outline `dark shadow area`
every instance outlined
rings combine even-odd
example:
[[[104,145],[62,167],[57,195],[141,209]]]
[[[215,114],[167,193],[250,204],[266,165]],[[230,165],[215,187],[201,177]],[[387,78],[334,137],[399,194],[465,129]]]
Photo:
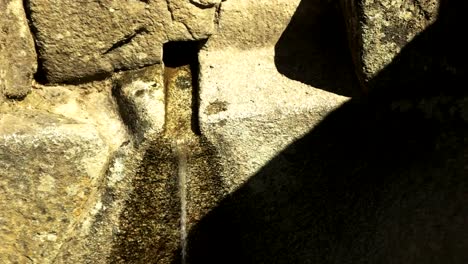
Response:
[[[441,95],[463,96],[467,94],[466,78],[468,77],[468,42],[463,34],[466,30],[467,22],[463,17],[463,12],[468,6],[464,1],[442,0],[439,9],[439,15],[437,21],[407,44],[400,54],[369,83],[370,88],[373,92],[374,100],[394,100],[398,98],[418,98]]]
[[[163,61],[166,67],[175,68],[190,64],[190,65],[198,63],[198,53],[201,47],[205,44],[206,40],[201,41],[180,41],[168,42],[163,45]]]
[[[227,197],[192,229],[189,235],[188,262],[192,264],[199,263],[337,263],[468,263],[468,102],[464,79],[468,65],[466,47],[463,34],[468,25],[462,15],[467,11],[465,2],[448,0],[441,2],[439,19],[402,50],[392,63],[371,81],[373,88],[367,98],[354,98],[328,116],[308,134],[287,147],[235,192]],[[312,18],[309,1],[303,0],[293,20]],[[290,42],[289,48],[301,40],[300,35],[287,39],[286,31],[280,42]],[[316,66],[304,63],[305,71],[315,72]],[[298,68],[291,71],[299,76],[304,70]],[[303,38],[313,35],[304,33]]]
[[[348,49],[345,25],[343,18],[336,1],[322,0],[303,0],[298,7],[289,24],[281,36],[275,47],[275,63],[279,72],[291,79],[296,80],[314,87],[345,96],[354,96],[359,95],[360,91],[359,85],[352,66],[352,61]]]

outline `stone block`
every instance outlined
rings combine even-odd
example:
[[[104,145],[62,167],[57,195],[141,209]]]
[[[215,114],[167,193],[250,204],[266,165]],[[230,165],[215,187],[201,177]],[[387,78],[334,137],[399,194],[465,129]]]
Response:
[[[52,262],[63,244],[69,237],[75,227],[94,200],[109,160],[109,148],[92,125],[77,122],[64,116],[38,111],[19,110],[14,112],[0,114],[0,196],[0,259],[2,263],[29,261],[47,263]]]
[[[34,45],[34,41],[29,28],[25,12],[23,8],[23,2],[20,0],[12,0],[10,1],[0,1],[0,7],[2,14],[0,18],[0,93],[9,98],[22,98],[30,91],[33,77],[37,68],[37,59]]]
[[[462,84],[468,71],[467,63],[468,53],[466,49],[467,41],[460,32],[467,26],[463,12],[468,6],[464,1],[419,0],[405,1],[344,1],[342,3],[347,22],[351,50],[358,76],[364,89],[368,91],[374,91],[383,98],[392,98],[417,97],[423,95],[429,95],[434,96],[442,93],[447,95],[465,94]]]
[[[141,142],[149,138],[153,138],[160,135],[163,131],[165,122],[165,101],[164,74],[164,67],[161,63],[141,69],[132,71],[127,71],[117,76],[114,86],[114,93],[120,107],[121,114],[126,123],[136,138],[137,142]]]
[[[369,89],[369,81],[373,78],[394,60],[406,45],[436,21],[438,14],[440,0],[414,0],[408,1],[402,0],[394,1],[386,0],[382,1],[366,0],[355,1],[347,0],[341,0],[341,2],[348,30],[348,35],[349,43],[358,76],[365,89]],[[435,39],[432,41],[439,41]]]
[[[286,146],[308,132],[330,112],[345,102],[348,98],[320,90],[299,82],[290,79],[282,75],[276,70],[274,62],[274,49],[265,47],[244,51],[234,49],[216,50],[203,50],[200,54],[200,125],[202,133],[212,145],[216,146],[219,153],[222,170],[221,181],[230,193],[237,188]]]
[[[108,1],[60,1],[51,5],[49,1],[41,0],[30,0],[27,8],[31,14],[32,25],[37,31],[36,35],[43,72],[46,76],[48,82],[56,83],[61,82],[84,82],[91,79],[102,78],[107,76],[115,70],[124,70],[135,69],[162,62],[162,44],[170,41],[191,40],[207,38],[215,32],[216,16],[216,6],[208,7],[201,6],[190,1],[171,0],[165,1],[139,1],[135,0],[122,2]]]
[[[300,2],[299,0],[294,0],[290,1],[286,0],[268,1],[260,3],[252,0],[237,0],[235,1],[223,1],[219,9],[218,31],[210,39],[208,45],[219,48],[226,47],[236,47],[242,49],[250,49],[254,47],[270,46],[276,43],[289,22]]]

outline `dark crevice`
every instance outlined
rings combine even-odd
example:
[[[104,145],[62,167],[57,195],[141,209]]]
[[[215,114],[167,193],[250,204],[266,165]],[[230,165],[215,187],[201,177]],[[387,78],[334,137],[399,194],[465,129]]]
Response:
[[[168,42],[163,45],[163,59],[164,65],[168,67],[175,68],[186,65],[192,65],[194,62],[198,64],[198,54],[199,50],[204,44],[207,40],[203,40],[199,41],[186,41]]]
[[[220,19],[221,15],[221,8],[222,4],[221,3],[216,6],[215,17],[214,19],[215,25],[219,26]]]
[[[176,68],[187,65],[190,65],[191,72],[192,78],[192,99],[191,106],[192,110],[191,125],[192,132],[197,135],[201,135],[199,124],[199,68],[198,53],[200,49],[206,42],[206,40],[202,40],[200,41],[192,41],[170,42],[164,44],[163,49],[163,60],[165,67]]]
[[[216,5],[214,4],[204,4],[206,5],[193,1],[195,0],[190,0],[190,3],[197,7],[197,8],[204,9],[208,9],[213,7],[214,6]]]
[[[170,0],[166,0],[167,11],[168,10],[170,14],[170,16],[172,21],[175,21],[175,18],[171,7]]]
[[[32,22],[32,12],[30,6],[30,1],[28,0],[23,0],[23,6],[30,31],[33,38],[37,60],[37,70],[33,77],[36,82],[40,84],[46,84],[47,82],[47,73],[43,65],[43,61],[41,57],[40,50],[39,46],[37,42],[36,37],[38,33],[38,29],[36,28]]]
[[[185,22],[181,21],[180,23],[185,27],[187,31],[190,35],[192,39],[196,39],[197,37],[193,34],[191,29],[189,28]]]
[[[153,63],[143,64],[136,67],[122,67],[115,69],[113,73],[126,72],[124,71],[137,70],[142,69],[153,65],[160,64],[158,61],[157,63]]]
[[[60,84],[73,85],[79,85],[95,81],[102,81],[112,76],[113,74],[132,70],[137,70],[145,68],[159,63],[151,63],[149,64],[143,64],[137,67],[123,67],[116,69],[115,68],[113,72],[99,72],[88,76],[77,78],[70,79],[60,82]]]
[[[198,60],[198,56],[197,55],[197,60],[192,62],[190,65],[192,76],[192,106],[191,104],[192,110],[192,123],[191,121],[192,131],[197,135],[201,135],[200,124],[199,120],[200,98],[200,89],[199,78],[200,68]]]
[[[126,36],[122,39],[113,44],[112,46],[103,53],[103,55],[107,54],[115,50],[124,46],[129,43],[137,36],[141,34],[148,33],[150,32],[144,27],[141,27],[137,29],[131,34]]]
[[[22,94],[18,95],[14,94],[5,94],[3,95],[6,99],[20,101],[24,99],[27,95],[28,94]]]

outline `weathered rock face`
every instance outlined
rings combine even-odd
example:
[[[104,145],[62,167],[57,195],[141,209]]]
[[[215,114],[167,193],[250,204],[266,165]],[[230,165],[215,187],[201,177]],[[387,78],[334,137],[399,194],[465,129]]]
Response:
[[[117,77],[116,96],[121,101],[120,110],[126,117],[135,116],[131,129],[136,140],[140,146],[137,151],[142,155],[136,162],[136,170],[126,171],[131,191],[123,206],[119,219],[118,232],[114,239],[110,257],[111,262],[124,263],[131,261],[137,263],[177,263],[185,258],[186,237],[192,226],[198,223],[217,203],[224,196],[224,190],[220,184],[218,162],[215,149],[205,138],[198,135],[194,129],[193,109],[194,91],[190,65],[183,65],[175,68],[164,67],[164,80],[161,79],[161,64],[130,72]],[[152,108],[153,101],[138,101],[144,96],[134,89],[145,82],[155,89],[143,89],[144,95],[153,98],[161,93],[163,109]],[[160,86],[164,86],[163,91],[156,88]],[[151,111],[152,118],[146,118]],[[130,110],[133,115],[127,115]],[[162,125],[162,129],[157,128]]]
[[[28,259],[35,262],[51,262],[57,254],[61,246],[71,233],[73,228],[96,195],[97,190],[108,162],[108,147],[93,126],[86,124],[81,124],[73,120],[56,115],[37,111],[18,111],[0,115],[1,134],[0,141],[0,186],[2,186],[0,194],[0,218],[2,223],[0,260],[4,263],[14,262],[19,259]]]
[[[245,51],[231,50],[204,50],[200,53],[201,71],[201,82],[200,123],[202,134],[206,136],[214,145],[219,147],[225,172],[222,176],[222,180],[229,190],[233,191],[258,170],[280,150],[296,139],[306,133],[333,109],[345,102],[347,98],[319,90],[291,80],[278,73],[275,68],[272,47]],[[255,83],[254,79],[264,80],[260,83]],[[228,56],[230,63],[224,61]],[[240,74],[244,79],[237,79]],[[223,76],[217,78],[212,76]]]
[[[23,98],[30,90],[32,80],[37,67],[37,61],[33,38],[31,34],[21,0],[12,0],[10,1],[0,1],[0,8],[2,14],[0,18],[0,94],[10,98]]]
[[[316,263],[445,263],[464,263],[468,258],[464,249],[467,245],[467,240],[460,238],[468,235],[465,225],[468,209],[463,205],[468,193],[466,158],[468,147],[464,139],[467,129],[466,120],[458,115],[467,109],[466,101],[455,98],[433,98],[402,104],[402,108],[397,110],[379,101],[376,105],[350,101],[330,114],[307,134],[289,145],[260,168],[204,218],[191,234],[189,252],[191,263],[308,263],[312,260]],[[255,153],[264,156],[265,142],[258,138]],[[240,127],[241,132],[253,133],[245,127]],[[264,130],[255,134],[263,136],[270,133],[261,134]],[[238,158],[245,154],[237,151]],[[233,146],[229,143],[222,146]]]
[[[425,30],[428,26],[436,20],[438,14],[439,0],[416,0],[406,1],[402,0],[394,1],[386,0],[382,1],[366,0],[359,1],[341,0],[348,28],[350,45],[356,68],[357,73],[363,85],[367,86],[367,83],[389,64],[414,37]]]
[[[220,12],[221,16],[219,33],[211,37],[199,54],[200,68],[200,122],[201,132],[219,150],[223,171],[220,179],[231,193],[257,171],[279,151],[297,138],[305,134],[327,114],[347,100],[345,97],[323,91],[311,86],[290,79],[278,72],[275,57],[275,45],[286,28],[288,20],[301,1],[279,1],[267,4],[264,8],[259,8],[255,1],[243,0],[242,4],[231,2],[223,3]],[[255,22],[257,29],[250,28],[243,30],[249,23],[251,14],[257,15]],[[279,21],[270,27],[267,21]],[[273,6],[282,6],[281,14],[279,10]],[[319,12],[312,7],[314,14]]]
[[[126,1],[122,2],[108,1],[63,1],[55,2],[52,6],[49,1],[39,0],[30,0],[28,7],[32,20],[32,25],[37,31],[36,35],[42,66],[42,70],[49,82],[83,82],[92,78],[98,78],[107,76],[115,70],[123,70],[134,69],[161,62],[162,58],[162,44],[169,41],[192,40],[206,38],[214,33],[216,21],[216,6],[207,7],[198,5],[194,2],[174,0],[162,1]]]
[[[38,86],[23,101],[6,101],[0,105],[0,168],[0,217],[2,222],[0,260],[5,263],[25,262],[29,261],[51,263],[69,247],[69,240],[76,237],[81,232],[92,232],[91,226],[96,220],[96,213],[103,209],[99,201],[100,191],[110,162],[115,152],[126,139],[126,131],[117,114],[115,104],[111,99],[111,87],[109,82],[87,84],[78,89],[69,87],[46,87]]]
[[[468,58],[468,52],[465,47],[468,43],[460,33],[467,25],[463,18],[464,12],[468,6],[466,2],[460,1],[445,1],[441,0],[421,1],[342,1],[347,22],[351,50],[358,75],[364,88],[384,98],[407,97],[417,97],[423,94],[462,94],[464,89],[461,84],[465,82],[465,77],[468,72],[466,62]]]
[[[32,91],[22,100],[4,100],[0,106],[0,262],[75,263],[374,263],[439,263],[443,262],[466,263],[466,208],[463,204],[468,193],[466,175],[468,102],[465,97],[432,97],[416,92],[416,98],[370,97],[365,100],[347,98],[356,84],[348,58],[335,1],[279,0],[271,1],[237,0],[97,1],[62,1],[28,0],[26,9],[39,50],[41,70],[37,76],[47,77],[47,85],[34,82]],[[466,64],[464,46],[456,32],[463,32],[460,3],[441,9],[437,22],[438,1],[343,1],[355,61],[364,84],[403,90],[426,89],[431,73],[444,72],[443,81],[466,73]],[[7,51],[0,61],[0,84],[6,84],[11,76],[25,79],[32,71],[16,70],[15,58],[5,41],[22,36],[19,27],[7,28],[9,22],[0,15],[0,51]],[[3,2],[6,10],[21,10],[20,1]],[[1,86],[7,97],[21,97],[6,91],[14,86]],[[16,24],[26,22],[21,15],[10,17]],[[430,42],[438,37],[449,42]]]
[[[141,142],[146,139],[155,137],[163,132],[165,121],[165,105],[164,68],[161,63],[138,70],[125,72],[115,77],[116,81],[114,85],[114,93],[120,106],[121,114],[129,128],[135,136],[137,142]]]

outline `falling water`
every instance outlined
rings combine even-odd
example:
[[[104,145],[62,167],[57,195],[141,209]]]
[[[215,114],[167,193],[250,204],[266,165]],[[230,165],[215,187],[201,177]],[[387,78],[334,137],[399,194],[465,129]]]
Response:
[[[165,134],[172,142],[172,148],[177,160],[177,176],[180,204],[180,233],[181,263],[186,264],[187,260],[187,227],[188,223],[187,210],[187,183],[189,175],[188,162],[190,146],[196,136],[192,130],[192,118],[193,112],[192,75],[190,65],[186,65],[175,68],[165,67],[165,84],[166,88],[165,92],[166,100],[166,113]]]
[[[180,201],[180,226],[181,260],[181,264],[186,264],[187,246],[187,201],[186,184],[188,176],[187,159],[187,149],[186,140],[180,139],[175,142],[175,151],[177,159],[178,165],[178,177]]]

